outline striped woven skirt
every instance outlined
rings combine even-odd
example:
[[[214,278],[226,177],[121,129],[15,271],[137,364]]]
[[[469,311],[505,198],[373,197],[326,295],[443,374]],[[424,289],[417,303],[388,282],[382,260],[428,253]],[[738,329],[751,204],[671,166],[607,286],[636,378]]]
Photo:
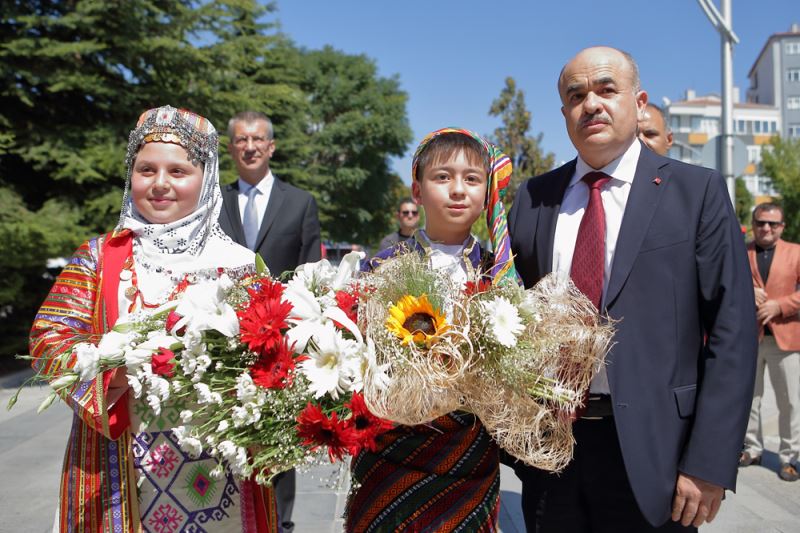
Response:
[[[345,514],[345,528],[347,532],[358,533],[400,531],[405,532],[495,532],[499,507],[499,467],[498,448],[476,416],[460,412],[454,412],[437,419],[427,425],[397,427],[379,438],[377,452],[362,452],[352,462],[353,487],[348,499]]]

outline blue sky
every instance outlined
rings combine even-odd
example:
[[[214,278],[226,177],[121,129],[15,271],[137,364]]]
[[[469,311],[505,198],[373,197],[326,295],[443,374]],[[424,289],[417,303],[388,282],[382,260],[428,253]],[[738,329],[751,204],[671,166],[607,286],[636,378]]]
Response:
[[[662,97],[680,100],[688,87],[702,94],[720,91],[720,38],[695,0],[574,0],[570,1],[496,0],[490,2],[443,0],[279,0],[277,16],[282,31],[299,45],[313,49],[328,45],[347,53],[368,55],[375,61],[382,76],[398,75],[403,89],[409,94],[408,115],[415,139],[406,156],[393,161],[395,171],[408,182],[410,178],[410,155],[417,143],[427,132],[446,126],[460,126],[490,135],[500,122],[487,114],[492,100],[498,96],[508,75],[514,77],[525,93],[527,106],[532,113],[532,132],[543,132],[543,149],[556,153],[556,162],[574,158],[574,150],[566,134],[555,82],[562,65],[581,48],[602,43],[628,50],[638,61],[643,86],[655,103],[662,104]],[[734,83],[746,94],[748,72],[770,34],[787,31],[792,22],[800,23],[800,3],[795,0],[732,0],[733,27],[741,42],[734,49]]]

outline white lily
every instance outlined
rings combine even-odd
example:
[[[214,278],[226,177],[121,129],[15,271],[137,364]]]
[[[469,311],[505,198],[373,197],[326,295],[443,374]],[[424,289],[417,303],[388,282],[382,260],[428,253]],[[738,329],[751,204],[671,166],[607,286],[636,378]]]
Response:
[[[314,335],[314,341],[308,348],[309,358],[300,363],[299,368],[301,373],[309,379],[309,390],[314,393],[315,398],[320,398],[326,394],[330,394],[334,399],[338,399],[339,395],[350,390],[352,386],[352,379],[353,367],[350,361],[357,356],[360,346],[356,341],[345,339],[332,323],[328,323]]]
[[[354,251],[345,255],[339,265],[335,276],[331,284],[331,289],[335,291],[345,288],[350,282],[356,273],[359,272],[360,265],[360,261],[364,259],[366,253],[358,251]]]
[[[175,310],[182,317],[173,330],[181,329],[185,324],[187,331],[198,332],[210,329],[216,330],[227,337],[233,337],[239,333],[239,324],[234,308],[226,302],[227,288],[228,282],[224,280],[225,276],[212,283],[200,283],[188,287]]]

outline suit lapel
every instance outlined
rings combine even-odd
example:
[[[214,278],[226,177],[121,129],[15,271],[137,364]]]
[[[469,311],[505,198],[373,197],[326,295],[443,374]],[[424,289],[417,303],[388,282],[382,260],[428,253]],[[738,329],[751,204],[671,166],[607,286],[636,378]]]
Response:
[[[605,299],[605,307],[610,306],[618,295],[632,268],[657,207],[661,194],[669,185],[669,162],[665,159],[661,159],[649,150],[642,148],[621,224]],[[654,178],[660,178],[657,182]]]
[[[553,185],[544,188],[538,210],[537,223],[535,235],[536,256],[538,261],[538,273],[541,278],[552,271],[554,239],[557,221],[564,195],[575,170],[577,160],[574,160],[561,167],[561,172],[555,176]]]
[[[752,275],[754,280],[759,288],[764,288],[764,283],[757,265],[755,243],[752,243],[748,245],[747,253]],[[774,257],[773,260],[774,263]]]
[[[238,194],[239,190],[237,181],[224,187],[222,191],[223,199],[223,207],[228,220],[229,226],[233,233],[233,237],[236,242],[242,244],[246,242],[241,220],[241,215],[239,209]]]
[[[276,178],[274,180],[265,214],[260,227],[256,244],[256,251],[260,248],[269,230],[276,219],[279,211],[284,202],[285,192],[285,184]]]

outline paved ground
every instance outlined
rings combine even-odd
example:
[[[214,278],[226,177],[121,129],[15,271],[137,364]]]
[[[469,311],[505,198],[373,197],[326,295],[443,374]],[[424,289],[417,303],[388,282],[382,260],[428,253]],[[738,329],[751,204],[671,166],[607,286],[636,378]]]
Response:
[[[37,416],[36,409],[48,391],[40,387],[24,390],[14,410],[6,411],[4,406],[25,374],[16,374],[0,378],[0,480],[0,533],[34,532],[43,533],[51,530],[56,502],[59,471],[70,420],[69,412],[63,404],[57,404]],[[701,528],[701,533],[800,533],[800,482],[786,484],[777,477],[778,456],[771,452],[765,454],[763,467],[748,467],[740,471],[738,494],[729,494],[715,523]],[[332,533],[341,531],[341,517],[349,482],[347,469],[343,465],[317,468],[299,476],[297,501],[295,511],[296,533]],[[502,467],[500,528],[503,533],[524,533],[524,527],[519,506],[521,485],[509,469]],[[772,391],[768,388],[765,403],[766,422],[764,431],[769,435],[777,434],[777,422]],[[767,438],[767,448],[774,451],[777,447],[777,437]]]

